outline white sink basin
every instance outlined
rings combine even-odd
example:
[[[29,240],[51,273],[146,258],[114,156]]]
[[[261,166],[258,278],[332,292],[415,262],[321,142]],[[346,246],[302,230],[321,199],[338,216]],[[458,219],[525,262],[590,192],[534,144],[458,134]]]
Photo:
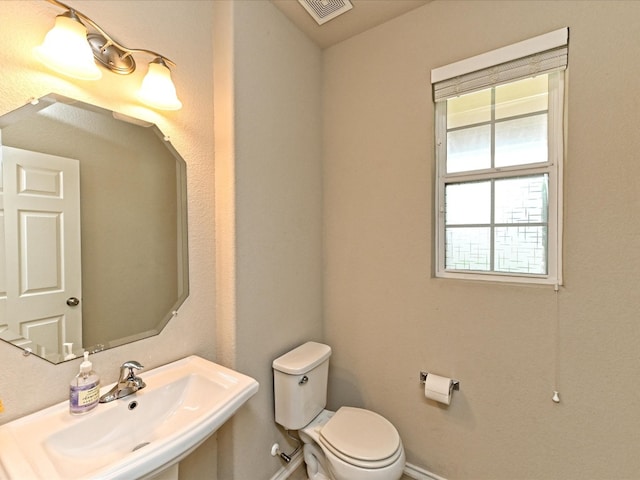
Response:
[[[192,356],[140,374],[147,386],[133,395],[105,404],[99,404],[93,411],[81,416],[71,416],[66,401],[4,425],[0,426],[0,477],[18,480],[91,479],[136,479],[161,471],[185,457],[230,418],[258,389],[258,383],[254,379],[196,356]],[[106,393],[112,385],[101,388],[101,394]]]

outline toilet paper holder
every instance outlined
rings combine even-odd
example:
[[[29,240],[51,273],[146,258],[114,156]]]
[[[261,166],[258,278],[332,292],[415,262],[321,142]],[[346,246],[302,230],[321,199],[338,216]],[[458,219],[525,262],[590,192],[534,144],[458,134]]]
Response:
[[[452,379],[451,382],[451,389],[454,390],[459,391],[460,389],[460,383],[458,380]],[[420,373],[420,383],[423,384],[426,382],[427,377],[430,373],[422,371]]]

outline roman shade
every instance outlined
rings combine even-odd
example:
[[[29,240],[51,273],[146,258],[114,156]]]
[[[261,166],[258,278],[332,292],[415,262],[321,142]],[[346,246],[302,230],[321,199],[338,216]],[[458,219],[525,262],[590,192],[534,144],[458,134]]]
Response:
[[[431,77],[434,101],[439,101],[515,80],[560,70],[566,69],[568,60],[568,27],[540,36],[438,68],[431,71]]]

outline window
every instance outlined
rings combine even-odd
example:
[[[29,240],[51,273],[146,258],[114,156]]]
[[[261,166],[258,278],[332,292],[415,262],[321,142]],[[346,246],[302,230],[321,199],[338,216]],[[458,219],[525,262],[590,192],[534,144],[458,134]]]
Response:
[[[561,283],[561,249],[564,74],[567,63],[568,29],[563,29],[516,45],[432,71],[436,112],[437,236],[436,241],[436,276],[536,283]]]

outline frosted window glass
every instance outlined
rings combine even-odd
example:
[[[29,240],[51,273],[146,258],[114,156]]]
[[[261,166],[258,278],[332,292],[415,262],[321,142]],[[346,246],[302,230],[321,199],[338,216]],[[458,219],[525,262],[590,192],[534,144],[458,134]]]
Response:
[[[447,269],[464,270],[489,271],[491,250],[490,245],[490,228],[486,227],[479,228],[446,228],[445,263]]]
[[[518,81],[495,87],[495,118],[500,119],[537,112],[548,110],[548,75],[542,75]]]
[[[499,224],[512,223],[546,223],[548,208],[548,174],[542,175],[495,180],[495,222]]]
[[[450,225],[489,224],[491,220],[491,184],[489,180],[484,182],[476,182],[452,184],[447,185],[445,191],[445,205],[446,217],[445,221],[446,225]]]
[[[546,258],[547,254],[547,227],[541,226],[516,226],[512,227],[498,227],[495,231],[495,270],[499,272],[506,272],[526,274],[547,274]]]
[[[452,173],[491,168],[491,125],[485,125],[455,131],[447,133],[447,173]]]
[[[449,129],[491,121],[491,89],[487,89],[480,91],[464,95],[447,100],[447,128]]]
[[[541,114],[532,116],[496,123],[495,130],[495,167],[502,167],[547,162],[548,155],[547,138],[547,114]]]

